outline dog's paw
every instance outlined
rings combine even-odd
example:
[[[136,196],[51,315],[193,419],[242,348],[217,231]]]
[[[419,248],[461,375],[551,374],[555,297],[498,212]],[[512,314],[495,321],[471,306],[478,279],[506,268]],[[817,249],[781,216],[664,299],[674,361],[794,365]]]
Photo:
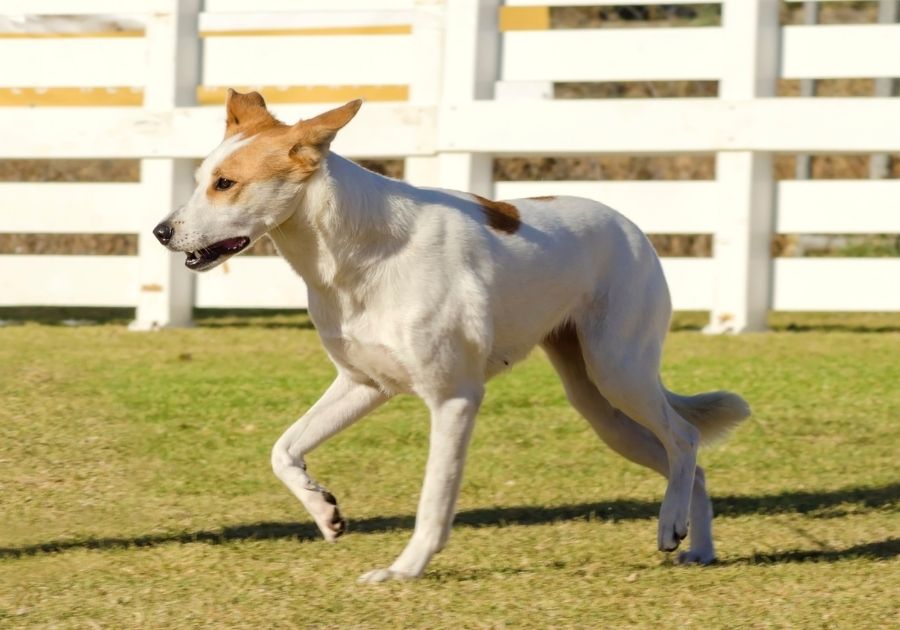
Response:
[[[692,564],[701,565],[709,565],[716,562],[716,557],[714,552],[710,550],[697,551],[689,550],[680,553],[677,558],[677,563],[684,565]]]
[[[390,581],[403,581],[416,579],[417,576],[404,573],[384,568],[386,569],[376,569],[365,573],[358,578],[358,582],[369,584],[380,583]]]
[[[677,549],[683,539],[687,536],[688,530],[688,524],[686,519],[676,519],[673,523],[670,519],[661,518],[659,523],[658,538],[658,547],[660,551],[667,552],[673,551]]]
[[[333,543],[347,531],[347,521],[343,517],[338,507],[335,497],[326,491],[322,491],[319,496],[315,505],[314,518],[317,525],[326,541]]]

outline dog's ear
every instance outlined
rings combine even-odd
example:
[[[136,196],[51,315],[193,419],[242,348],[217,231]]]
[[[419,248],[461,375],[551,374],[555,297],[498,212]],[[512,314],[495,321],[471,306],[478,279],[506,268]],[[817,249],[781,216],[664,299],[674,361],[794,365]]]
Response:
[[[227,92],[226,105],[227,116],[225,138],[240,132],[244,133],[249,136],[259,131],[260,129],[277,123],[276,119],[267,110],[265,101],[261,94],[255,91],[244,94],[229,88]]]
[[[302,120],[294,125],[294,130],[298,132],[296,136],[301,144],[322,149],[327,149],[339,130],[349,123],[360,109],[363,101],[359,99],[349,102],[337,108],[328,111],[308,120]]]

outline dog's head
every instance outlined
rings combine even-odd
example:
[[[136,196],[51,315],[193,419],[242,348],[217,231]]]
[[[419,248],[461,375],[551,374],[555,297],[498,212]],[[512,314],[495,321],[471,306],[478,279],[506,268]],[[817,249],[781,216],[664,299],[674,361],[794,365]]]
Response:
[[[279,121],[267,110],[263,97],[257,92],[242,94],[229,89],[226,106],[227,118],[225,139],[203,162],[196,173],[196,188],[186,204],[169,215],[153,231],[160,242],[171,250],[187,253],[186,267],[198,271],[211,269],[249,246],[268,231],[282,223],[296,210],[298,198],[305,184],[320,168],[337,132],[351,120],[360,108],[362,101],[356,100],[312,118],[289,126]]]

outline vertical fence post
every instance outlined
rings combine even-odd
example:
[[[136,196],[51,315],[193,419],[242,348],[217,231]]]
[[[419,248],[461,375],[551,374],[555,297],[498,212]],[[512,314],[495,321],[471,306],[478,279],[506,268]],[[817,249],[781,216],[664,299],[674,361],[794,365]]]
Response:
[[[716,168],[721,199],[714,241],[715,276],[714,301],[710,322],[704,331],[712,333],[765,330],[772,289],[772,265],[770,249],[774,209],[774,185],[771,153],[743,151],[717,153]],[[779,33],[779,0],[723,0],[722,26],[724,30],[723,71],[719,87],[719,98],[735,101],[774,96],[778,69]]]
[[[795,160],[795,179],[804,180],[811,178],[811,156],[808,154],[797,154]],[[808,26],[817,24],[819,20],[820,5],[818,0],[809,0],[803,3],[803,11],[804,25]],[[805,78],[800,80],[799,93],[800,97],[815,97],[816,85],[816,80],[812,78]]]
[[[888,177],[890,169],[890,156],[884,153],[874,154],[870,157],[870,178],[879,179]],[[878,22],[883,24],[896,23],[898,14],[898,0],[879,0]],[[889,77],[882,77],[875,80],[875,97],[890,97],[894,95],[895,91],[896,79]]]
[[[499,75],[500,37],[498,21],[501,0],[453,0],[447,4],[446,15],[442,107],[463,104],[474,100],[493,98],[495,85]],[[472,192],[488,197],[493,196],[493,156],[486,154],[460,153],[440,153],[439,158],[440,182],[443,187]]]
[[[146,158],[141,161],[141,182],[145,201],[138,240],[139,272],[140,287],[135,321],[129,326],[133,330],[148,330],[160,327],[185,326],[191,323],[194,292],[194,277],[184,266],[184,256],[172,253],[162,247],[152,235],[152,229],[170,210],[187,199],[193,187],[193,162],[189,159]],[[171,0],[171,12],[149,14],[146,29],[147,63],[147,81],[144,91],[144,109],[156,113],[172,112],[175,108],[196,105],[196,91],[199,80],[200,41],[197,26],[201,0]]]
[[[441,100],[443,68],[444,22],[445,0],[415,0],[416,11],[414,16],[412,37],[413,77],[410,86],[409,101],[411,105],[422,105],[437,108]],[[440,185],[438,157],[434,156],[412,156],[404,159],[404,179],[417,186],[436,186]]]

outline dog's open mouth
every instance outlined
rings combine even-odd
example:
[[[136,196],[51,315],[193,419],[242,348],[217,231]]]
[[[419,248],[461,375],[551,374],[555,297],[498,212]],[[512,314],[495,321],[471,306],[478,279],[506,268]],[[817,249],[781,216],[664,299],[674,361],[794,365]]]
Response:
[[[201,249],[187,253],[185,264],[191,270],[199,271],[208,269],[215,265],[222,257],[227,257],[236,254],[244,249],[249,245],[250,241],[249,237],[235,237],[220,241]]]

